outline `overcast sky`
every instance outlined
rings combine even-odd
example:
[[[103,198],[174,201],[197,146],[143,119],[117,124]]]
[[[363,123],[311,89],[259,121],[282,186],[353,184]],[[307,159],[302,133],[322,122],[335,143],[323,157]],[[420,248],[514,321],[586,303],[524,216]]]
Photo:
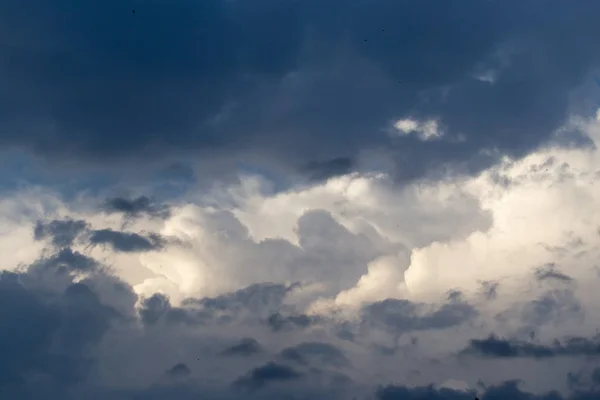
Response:
[[[2,0],[0,12],[0,398],[23,400],[279,399],[392,400],[588,400],[600,398],[600,50],[599,0],[32,0]]]

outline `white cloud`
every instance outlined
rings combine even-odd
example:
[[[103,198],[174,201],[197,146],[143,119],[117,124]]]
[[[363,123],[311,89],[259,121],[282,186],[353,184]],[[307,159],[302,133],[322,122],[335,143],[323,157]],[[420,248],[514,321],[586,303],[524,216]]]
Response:
[[[440,127],[438,121],[434,120],[427,120],[421,121],[409,118],[396,121],[394,125],[395,129],[396,129],[395,134],[401,136],[414,134],[421,140],[426,141],[439,139],[443,136],[443,132]]]
[[[508,160],[476,177],[437,182],[419,182],[396,188],[385,175],[347,175],[319,184],[273,194],[262,177],[243,177],[239,184],[193,195],[194,204],[183,199],[172,206],[171,216],[164,220],[143,217],[124,225],[131,232],[156,232],[178,240],[162,251],[126,254],[79,244],[74,248],[111,266],[115,273],[146,298],[159,291],[170,295],[174,307],[187,297],[217,296],[256,283],[306,283],[285,297],[281,310],[318,314],[324,321],[280,334],[253,320],[236,321],[234,327],[216,324],[162,326],[125,332],[111,331],[104,343],[97,378],[126,385],[133,369],[140,385],[151,382],[169,366],[159,361],[195,363],[192,376],[228,381],[259,363],[277,358],[280,350],[302,342],[321,341],[337,345],[351,361],[354,369],[345,372],[357,382],[370,383],[410,382],[460,388],[475,387],[480,376],[489,381],[526,377],[534,391],[550,387],[562,388],[558,378],[582,365],[574,360],[557,361],[551,368],[531,360],[511,360],[511,369],[499,361],[458,362],[454,355],[473,337],[483,337],[492,332],[527,339],[531,326],[535,324],[535,340],[545,344],[565,335],[592,335],[599,315],[596,305],[600,241],[600,158],[596,149],[568,149],[546,148],[520,160]],[[2,199],[0,249],[5,252],[4,269],[12,269],[20,263],[28,264],[41,255],[46,244],[33,240],[32,229],[37,219],[67,217],[85,220],[95,228],[123,229],[124,219],[96,211],[99,200],[83,196],[69,202],[42,188],[23,190]],[[425,303],[412,314],[384,314],[391,326],[434,314],[447,325],[436,328],[418,327],[409,332],[361,324],[361,305],[391,298]],[[234,362],[223,360],[214,352],[246,336],[256,338],[268,348],[264,356]],[[120,299],[110,280],[98,280],[94,284],[105,303],[126,308],[130,299]],[[573,282],[549,279],[537,282],[534,275],[538,267],[554,262],[556,270],[573,278]],[[588,133],[597,144],[600,137],[600,114],[596,121],[574,120],[570,123]],[[463,324],[451,324],[463,302],[475,305],[479,314]],[[496,300],[481,294],[483,281],[498,283]],[[157,357],[138,357],[151,349],[161,349]],[[462,290],[462,296],[447,300],[449,290]],[[449,302],[459,308],[442,310],[440,304]]]

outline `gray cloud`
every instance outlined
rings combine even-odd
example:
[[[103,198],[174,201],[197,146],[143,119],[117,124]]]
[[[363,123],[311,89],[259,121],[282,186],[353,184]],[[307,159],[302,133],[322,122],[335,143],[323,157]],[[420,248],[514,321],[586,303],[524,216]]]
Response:
[[[166,241],[161,235],[154,233],[149,234],[145,236],[135,233],[116,231],[109,229],[92,230],[90,233],[89,241],[91,245],[108,245],[114,250],[120,252],[139,252],[160,250],[165,247]]]
[[[427,305],[415,303],[406,300],[388,299],[383,301],[377,302],[366,306],[363,312],[363,320],[368,324],[384,327],[385,329],[398,333],[422,330],[444,329],[457,326],[477,316],[477,310],[472,306],[461,301],[448,303],[443,305],[438,310],[431,310]]]
[[[275,312],[290,312],[285,305],[286,296],[298,285],[258,284],[218,297],[185,300],[180,306],[172,306],[167,296],[157,294],[141,301],[139,307],[140,326],[135,322],[137,298],[130,287],[113,276],[96,261],[89,258],[77,258],[69,247],[37,261],[19,273],[1,272],[0,280],[0,391],[4,397],[22,399],[124,399],[196,398],[235,399],[242,397],[252,399],[300,397],[318,399],[372,398],[373,386],[361,386],[351,378],[334,373],[336,369],[354,365],[343,349],[332,343],[299,335],[300,330],[291,331],[286,335],[274,335],[263,319]],[[388,300],[365,307],[363,320],[396,332],[440,329],[456,326],[469,319],[474,311],[454,291],[448,304],[436,307],[396,300]],[[484,340],[471,342],[471,354],[496,358],[541,358],[559,356],[597,356],[600,346],[597,339],[569,338],[548,346],[534,345],[492,337]],[[580,382],[576,392],[571,398],[552,394],[541,395],[524,392],[513,382],[489,387],[478,397],[491,400],[507,398],[540,399],[592,399],[598,395],[592,384],[593,372],[587,386]],[[380,399],[461,399],[474,394],[430,387],[385,386],[374,394]],[[202,353],[202,346],[212,350],[216,343],[228,343],[228,338],[219,341],[207,334],[236,335],[245,329],[276,341],[275,345],[259,336],[262,345],[255,339],[231,340],[222,355],[242,355],[273,356],[289,364],[271,361],[257,366],[249,365],[256,358],[244,357],[217,357],[204,361],[210,351]],[[86,279],[80,280],[56,267],[69,257],[94,263],[95,267],[86,269]],[[98,375],[98,371],[109,370],[119,366],[116,375],[126,373],[153,377],[131,387],[113,382],[114,375]],[[223,375],[215,382],[203,375],[222,368],[232,375]],[[362,363],[344,373],[357,369],[360,374],[368,373]],[[66,271],[77,271],[76,267],[64,263]],[[358,322],[334,321],[335,326]],[[324,318],[321,322],[325,329],[330,321]],[[271,352],[284,342],[283,350]],[[237,323],[223,326],[223,320]],[[165,371],[163,361],[172,366]],[[113,302],[126,309],[123,313]],[[359,341],[348,346],[360,346]],[[259,323],[252,324],[248,317]]]
[[[492,300],[496,299],[498,295],[498,290],[499,284],[498,282],[488,281],[484,281],[486,282],[481,282],[481,290],[484,297],[488,300]]]
[[[47,222],[37,221],[34,230],[34,239],[39,240],[50,238],[53,246],[64,249],[58,255],[63,259],[76,257],[68,247],[73,245],[77,238],[81,238],[82,243],[86,240],[92,245],[109,245],[114,251],[125,252],[138,252],[160,250],[166,245],[167,240],[157,233],[151,233],[144,236],[136,233],[117,231],[110,229],[92,230],[87,222],[83,220],[64,219],[66,220],[54,220]],[[133,208],[120,210],[130,216],[136,216],[143,212],[153,216],[160,215],[153,212],[154,208],[138,199],[133,201]]]
[[[314,161],[309,163],[302,168],[302,172],[308,175],[310,180],[315,181],[322,181],[334,176],[343,175],[352,172],[353,167],[355,167],[355,161],[347,157],[338,157],[329,160],[320,162]]]
[[[2,30],[0,82],[5,89],[0,99],[3,134],[0,147],[19,146],[55,162],[76,159],[109,167],[119,161],[153,161],[194,154],[250,154],[293,168],[324,160],[352,158],[365,148],[386,148],[392,153],[398,178],[407,179],[448,162],[462,162],[470,172],[497,158],[481,155],[482,148],[519,156],[538,146],[564,120],[569,110],[568,96],[599,63],[600,54],[594,40],[600,32],[595,16],[600,10],[598,2],[554,2],[543,8],[534,0],[485,1],[469,0],[456,4],[421,1],[360,0],[351,4],[337,0],[326,6],[315,0],[283,4],[274,0],[224,2],[217,0],[173,4],[157,1],[141,4],[135,1],[87,2],[84,7],[70,0],[53,7],[37,0],[25,7],[20,1],[8,0],[0,8]],[[440,141],[424,142],[413,137],[390,140],[384,131],[395,118],[436,119],[448,135]]]
[[[473,354],[487,357],[508,358],[548,358],[562,356],[574,356],[597,357],[600,353],[600,343],[597,338],[590,339],[579,337],[573,337],[560,341],[556,340],[552,345],[543,345],[509,339],[505,339],[492,335],[485,339],[472,339],[468,347],[464,350],[464,354]]]
[[[283,382],[287,382],[297,380],[301,378],[302,374],[291,367],[286,365],[279,364],[272,362],[270,362],[261,366],[254,368],[245,375],[241,377],[234,382],[235,387],[254,389],[260,389],[270,383]]]
[[[246,357],[254,355],[262,352],[263,351],[262,347],[257,340],[250,338],[243,338],[239,343],[232,346],[224,350],[221,354],[227,356],[242,356]]]
[[[264,323],[265,319],[269,325],[267,316],[271,316],[284,309],[283,302],[290,289],[297,285],[288,286],[280,284],[265,283],[251,285],[233,292],[224,294],[216,297],[190,298],[183,300],[181,307],[173,307],[168,297],[162,294],[155,294],[141,301],[140,315],[143,322],[149,325],[157,324],[161,322],[168,324],[186,324],[190,325],[205,324],[229,324],[245,320]]]
[[[6,272],[1,272],[0,278],[0,350],[3,355],[0,364],[0,391],[9,398],[36,398],[43,393],[45,398],[63,398],[65,391],[84,380],[93,364],[93,353],[89,351],[90,346],[97,345],[112,323],[119,315],[117,311],[102,304],[98,296],[85,283],[72,283],[63,291],[44,291],[39,289],[36,274],[25,280],[23,275]]]
[[[537,269],[535,273],[536,279],[540,281],[549,280],[555,280],[565,282],[570,282],[574,280],[571,277],[557,270],[555,264],[549,264],[544,266]]]
[[[66,220],[53,220],[47,223],[40,221],[37,222],[34,228],[34,238],[37,240],[42,240],[48,238],[50,238],[53,245],[57,247],[68,247],[74,244],[75,239],[87,230],[88,224],[82,220],[64,219]]]
[[[141,303],[141,307],[139,312],[142,322],[149,325],[155,324],[163,315],[171,309],[170,301],[167,296],[157,293],[146,299],[143,299]]]
[[[178,363],[172,367],[167,370],[166,373],[169,377],[181,377],[189,375],[191,372],[190,368],[184,363]]]
[[[349,361],[341,350],[329,343],[315,342],[305,342],[294,346],[283,349],[280,353],[280,355],[284,360],[302,365],[329,365],[337,367],[342,367],[350,365]]]
[[[564,396],[555,391],[537,394],[529,393],[522,390],[519,386],[520,382],[512,380],[498,385],[488,387],[483,394],[478,397],[483,400],[502,400],[506,399],[525,400],[591,400],[598,397],[599,393],[594,390],[586,390],[578,392],[568,396]],[[443,400],[471,400],[477,395],[473,392],[456,391],[451,389],[437,389],[432,386],[412,388],[401,386],[390,385],[382,388],[377,392],[377,399],[382,400],[416,400],[420,399]]]
[[[529,324],[533,327],[538,326],[560,320],[564,320],[581,316],[582,310],[582,305],[572,289],[560,290],[556,289],[547,291],[523,307],[521,318],[525,322]]]
[[[274,331],[286,331],[291,330],[297,328],[305,328],[317,323],[319,319],[315,317],[303,314],[283,316],[280,312],[270,315],[267,321],[268,326]]]
[[[68,247],[66,247],[61,249],[56,253],[49,256],[49,257],[40,259],[30,266],[29,267],[29,272],[37,271],[42,272],[50,268],[62,272],[70,273],[75,272],[88,272],[98,267],[99,265],[97,261],[79,252],[75,251]]]
[[[103,207],[106,212],[111,213],[121,213],[130,218],[140,217],[142,215],[146,215],[159,218],[168,218],[170,214],[168,206],[162,204],[158,204],[151,199],[145,196],[140,196],[135,198],[115,197],[107,199]]]

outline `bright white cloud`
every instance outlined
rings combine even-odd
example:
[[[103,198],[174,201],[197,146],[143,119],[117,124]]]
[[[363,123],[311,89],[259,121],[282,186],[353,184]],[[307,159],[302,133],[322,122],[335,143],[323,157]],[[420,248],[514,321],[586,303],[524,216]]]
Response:
[[[438,139],[443,136],[443,132],[440,127],[438,121],[434,120],[429,120],[421,121],[409,118],[407,119],[398,120],[394,125],[396,130],[394,134],[402,136],[415,134],[420,140],[426,141]]]
[[[543,379],[531,370],[544,367],[531,360],[515,361],[513,367],[482,373],[483,360],[460,365],[452,355],[471,339],[493,332],[527,338],[533,326],[536,340],[547,343],[564,335],[590,335],[596,330],[598,261],[600,254],[600,158],[596,149],[544,149],[519,160],[507,160],[475,177],[436,182],[418,182],[396,188],[385,175],[346,175],[320,184],[273,194],[263,177],[243,177],[239,184],[194,195],[194,203],[181,199],[167,219],[140,218],[126,223],[122,217],[97,212],[99,200],[83,196],[69,202],[42,189],[28,189],[4,198],[0,206],[1,227],[0,248],[5,254],[3,269],[12,269],[20,263],[29,264],[41,255],[46,243],[33,240],[32,229],[38,219],[82,218],[94,228],[159,233],[173,241],[164,250],[141,253],[116,253],[109,249],[78,244],[74,248],[105,263],[145,299],[157,292],[168,294],[174,307],[187,297],[214,297],[258,283],[304,283],[284,297],[282,309],[308,313],[325,321],[315,325],[297,320],[306,327],[281,335],[255,322],[236,322],[235,332],[217,325],[159,328],[111,335],[113,350],[104,349],[97,378],[124,383],[130,369],[137,369],[140,382],[151,382],[163,367],[132,356],[125,363],[120,356],[159,347],[170,363],[198,361],[185,350],[192,347],[213,363],[195,368],[208,378],[223,379],[233,364],[220,360],[213,350],[198,345],[200,341],[225,347],[244,335],[268,344],[270,354],[263,361],[279,357],[280,350],[304,341],[336,343],[357,369],[345,372],[356,381],[429,383],[458,388],[476,387],[478,377],[501,380],[527,375],[534,390],[555,385],[559,375],[580,367],[573,361],[564,361]],[[361,324],[361,307],[384,299],[398,299],[395,308],[423,302],[409,317],[384,309],[376,326]],[[121,299],[111,280],[97,280],[95,284],[107,304],[126,308],[130,298]],[[600,113],[596,121],[573,120],[570,125],[582,130],[598,144],[600,137]],[[573,278],[573,282],[553,277],[537,281],[534,276],[540,267],[553,263],[556,272]],[[414,324],[416,316],[430,322],[444,320],[444,329],[415,324],[411,331],[394,331],[393,324]],[[451,322],[464,311],[466,302],[476,305],[479,314],[468,324]],[[497,283],[497,298],[484,294],[482,282]],[[241,375],[257,361],[235,362],[235,374]],[[175,342],[168,345],[158,345],[165,337]],[[447,300],[450,290],[463,292]],[[443,302],[455,308],[440,308]]]

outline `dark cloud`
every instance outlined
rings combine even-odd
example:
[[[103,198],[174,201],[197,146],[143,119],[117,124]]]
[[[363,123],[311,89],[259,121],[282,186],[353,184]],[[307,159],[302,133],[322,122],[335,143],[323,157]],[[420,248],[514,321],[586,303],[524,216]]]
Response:
[[[17,0],[3,1],[0,11],[3,38],[0,42],[0,85],[5,88],[0,97],[2,132],[0,146],[20,146],[54,161],[78,159],[107,166],[119,164],[115,161],[153,161],[194,154],[250,154],[285,165],[301,166],[314,161],[356,156],[364,147],[388,148],[396,162],[398,178],[410,178],[450,161],[462,162],[472,171],[497,158],[480,155],[483,148],[518,156],[538,146],[567,117],[569,95],[599,63],[600,53],[594,39],[600,32],[595,16],[600,12],[600,4],[594,1],[554,2],[542,8],[536,0],[462,1],[458,4],[423,1],[362,0],[350,3],[336,0],[325,5],[320,1],[284,2],[265,0],[181,2],[89,1],[82,5],[72,0],[51,6],[40,0],[25,5]],[[451,140],[424,142],[412,136],[390,141],[384,131],[395,118],[437,119]]]
[[[567,375],[567,387],[571,390],[576,390],[582,387],[582,373],[580,372],[569,372]]]
[[[463,392],[450,389],[437,389],[432,386],[426,387],[409,388],[402,386],[386,386],[378,390],[376,396],[377,400],[418,400],[422,399],[433,400],[471,400],[475,397],[474,393]]]
[[[171,305],[168,297],[158,294],[142,300],[138,309],[132,288],[111,275],[103,268],[91,268],[83,281],[62,272],[58,260],[67,260],[75,254],[70,248],[64,248],[34,263],[19,273],[0,272],[0,397],[35,400],[110,399],[228,399],[301,398],[322,399],[373,398],[372,388],[365,389],[334,370],[350,363],[341,348],[326,342],[304,342],[282,349],[277,356],[278,362],[269,362],[251,369],[229,385],[204,379],[194,380],[187,379],[196,368],[187,358],[165,370],[151,365],[150,371],[158,371],[154,383],[139,379],[142,383],[131,386],[116,384],[97,372],[117,366],[111,362],[142,366],[129,372],[134,375],[148,373],[143,366],[150,359],[146,353],[158,352],[180,340],[183,358],[197,350],[196,344],[209,345],[202,329],[185,331],[183,325],[168,330],[160,329],[160,323],[218,321],[225,315],[235,318],[248,315],[262,322],[282,305],[292,286],[264,283],[212,298],[191,299],[178,306]],[[460,308],[466,306],[459,296],[453,296],[449,303],[438,308],[394,300],[374,304],[374,309],[365,308],[365,315],[398,330],[434,329],[459,324],[469,313]],[[504,345],[477,344],[481,356],[485,350],[490,357],[548,357],[539,348],[544,347],[557,356],[597,356],[600,352],[599,339],[570,338],[531,350],[521,342],[509,341],[509,351],[502,350]],[[577,389],[570,398],[551,393],[534,395],[521,390],[515,381],[485,388],[478,397],[483,400],[515,399],[538,400],[589,400],[598,398],[596,372],[590,371],[589,377],[570,386]],[[376,392],[375,399],[473,399],[475,393],[425,387],[385,386]],[[261,347],[256,340],[246,338],[222,352],[240,355],[255,354]],[[110,304],[118,291],[128,300],[123,304],[129,311],[122,313]],[[220,356],[214,363],[230,362],[233,370],[249,359],[228,359]],[[137,308],[142,325],[128,318]],[[201,364],[197,371],[205,371],[213,366]],[[117,349],[113,345],[107,338],[116,339]],[[252,389],[240,394],[239,388]],[[503,341],[493,336],[487,340]],[[87,259],[99,267],[98,261]],[[335,367],[330,373],[327,367]]]
[[[462,353],[498,358],[534,358],[538,359],[565,356],[597,357],[600,353],[600,343],[597,337],[592,339],[577,337],[573,337],[560,341],[556,340],[552,345],[543,345],[509,339],[500,338],[494,335],[490,335],[487,339],[472,339],[468,347]]]
[[[537,394],[522,391],[519,386],[520,381],[506,381],[504,383],[486,388],[484,392],[476,398],[483,400],[506,400],[504,399],[518,400],[590,400],[598,398],[600,394],[594,390],[584,390],[576,392],[568,396],[564,396],[555,391]],[[398,386],[390,385],[379,389],[376,395],[378,400],[419,400],[423,399],[432,400],[473,400],[477,395],[473,392],[457,391],[450,389],[437,389],[432,386],[411,388],[403,386]]]
[[[210,313],[203,310],[196,310],[185,306],[181,307],[175,307],[171,305],[170,300],[165,294],[157,293],[149,297],[142,299],[140,308],[138,312],[141,320],[146,326],[165,324],[179,324],[196,325],[204,323],[212,322],[214,318]]]
[[[332,177],[346,174],[352,172],[352,168],[355,167],[355,163],[351,158],[345,157],[338,157],[336,158],[321,162],[314,161],[307,164],[302,170],[312,181],[321,181]]]
[[[184,363],[178,363],[172,367],[167,370],[166,373],[169,377],[181,377],[189,375],[191,371],[188,366]]]
[[[106,212],[111,213],[121,213],[130,218],[135,218],[144,215],[160,218],[168,218],[170,214],[170,210],[166,205],[160,204],[145,196],[140,196],[135,198],[115,197],[107,199],[103,207]]]
[[[320,320],[316,317],[310,316],[304,314],[292,315],[285,316],[280,313],[274,313],[267,319],[267,323],[271,330],[278,332],[279,331],[285,331],[292,330],[296,328],[305,328],[310,326],[318,322]]]
[[[263,352],[262,346],[255,339],[249,338],[243,338],[239,343],[232,346],[224,350],[221,354],[227,356],[242,356],[246,357],[254,355]]]
[[[4,272],[0,273],[0,351],[3,355],[0,359],[0,391],[6,398],[63,398],[66,390],[83,381],[93,365],[93,353],[90,349],[99,343],[119,313],[113,309],[102,304],[98,296],[85,283],[70,283],[64,291],[58,290],[42,289],[36,275],[28,276],[29,272],[25,271],[19,274]],[[36,268],[42,268],[40,263]]]
[[[169,298],[163,294],[157,293],[148,298],[141,300],[141,306],[139,312],[142,322],[149,325],[155,324],[165,313],[171,309]]]
[[[262,283],[258,284],[254,284],[236,291],[218,296],[213,298],[191,299],[184,301],[183,305],[192,305],[196,307],[200,306],[205,310],[215,315],[228,315],[233,316],[246,314],[250,314],[256,317],[260,317],[273,314],[277,312],[282,308],[283,302],[289,291],[296,287],[296,285],[288,285],[269,283]]]
[[[492,300],[496,299],[498,295],[498,290],[499,284],[498,282],[488,281],[484,281],[486,282],[481,282],[481,288],[483,296],[488,300]]]
[[[564,290],[551,290],[544,293],[538,298],[525,305],[523,309],[521,317],[523,321],[529,324],[533,327],[549,323],[558,320],[564,320],[581,316],[582,310],[582,305],[571,288]]]
[[[37,222],[34,229],[34,236],[35,240],[42,240],[47,238],[51,238],[51,243],[57,247],[69,247],[74,243],[75,239],[87,230],[88,224],[82,220],[64,219],[66,220],[53,220],[47,223],[40,221]]]
[[[555,280],[565,282],[569,282],[573,281],[573,278],[557,270],[556,265],[551,263],[536,269],[535,274],[536,279],[540,281],[549,280]]]
[[[117,252],[142,252],[160,250],[165,247],[166,241],[160,234],[152,233],[145,236],[135,233],[116,231],[109,229],[92,230],[90,233],[89,241],[91,245],[107,245]]]
[[[279,364],[272,362],[270,362],[261,366],[254,368],[245,375],[241,377],[234,382],[234,387],[254,389],[259,389],[271,383],[294,381],[300,379],[303,375],[291,367],[286,365]]]
[[[162,294],[155,294],[141,302],[140,315],[143,322],[148,325],[156,324],[162,321],[168,324],[227,324],[245,319],[261,323],[266,318],[281,309],[284,298],[295,285],[288,286],[280,284],[263,283],[261,284],[254,284],[242,289],[215,297],[195,298],[184,299],[179,307],[173,307],[170,303],[169,298]]]
[[[82,236],[82,241],[85,233],[85,239],[92,245],[109,245],[113,250],[121,252],[140,252],[158,250],[162,249],[166,245],[167,240],[157,233],[152,233],[145,235],[134,233],[117,231],[110,229],[91,230],[87,222],[80,220],[64,219],[66,220],[53,220],[47,223],[38,220],[34,229],[34,238],[37,240],[42,240],[50,237],[53,246],[66,249],[66,250],[59,253],[63,258],[69,257],[69,251],[72,259],[74,254],[68,247],[74,244],[75,239]],[[136,215],[142,212],[150,212],[147,210],[138,209],[134,211],[124,212],[129,215]]]
[[[381,326],[393,332],[407,332],[421,330],[444,329],[459,325],[477,316],[477,310],[472,306],[466,303],[459,301],[442,305],[439,309],[432,310],[426,305],[411,302],[407,300],[392,299],[389,299],[371,304],[365,307],[363,311],[363,320],[367,323],[372,325]]]
[[[61,272],[69,273],[76,272],[88,272],[98,267],[99,265],[97,261],[79,252],[75,251],[68,247],[60,249],[57,253],[52,254],[45,258],[40,259],[33,263],[29,268],[30,274],[36,271],[42,272],[51,269]]]
[[[341,350],[333,345],[328,343],[316,342],[305,342],[295,346],[286,348],[281,351],[280,355],[284,360],[302,365],[326,365],[338,367],[342,367],[350,365],[349,361]]]

